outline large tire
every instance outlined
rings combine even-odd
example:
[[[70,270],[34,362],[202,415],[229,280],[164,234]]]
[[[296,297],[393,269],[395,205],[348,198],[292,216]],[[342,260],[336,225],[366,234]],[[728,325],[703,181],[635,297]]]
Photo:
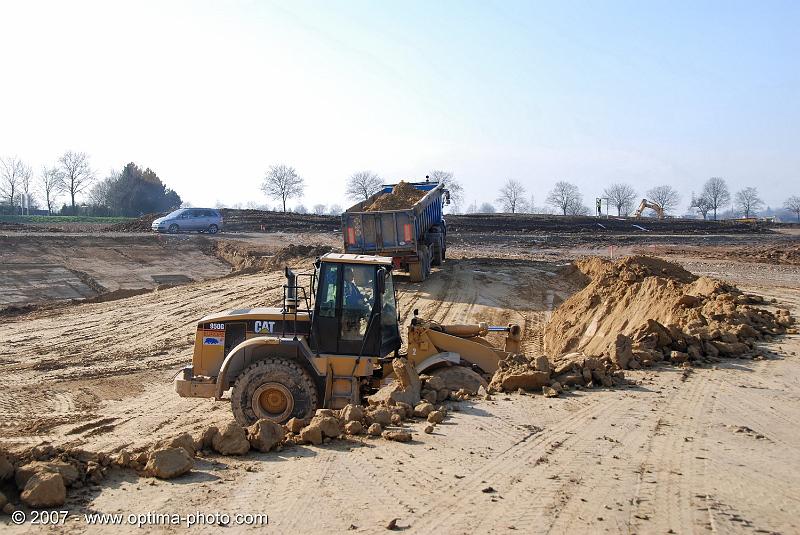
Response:
[[[432,260],[431,262],[433,266],[439,266],[443,263],[444,257],[444,252],[441,243],[434,243],[432,246]]]
[[[173,223],[174,224],[169,225],[168,229],[168,233],[173,234],[175,234],[179,232],[179,227],[178,225]]]
[[[208,227],[207,232],[212,235],[216,234],[218,231],[218,226],[214,224],[213,224]]]
[[[275,357],[256,362],[244,370],[237,379],[232,389],[231,400],[233,414],[238,423],[243,426],[250,426],[262,417],[282,424],[292,418],[304,419],[312,417],[318,407],[317,390],[311,377],[301,366],[290,360]]]

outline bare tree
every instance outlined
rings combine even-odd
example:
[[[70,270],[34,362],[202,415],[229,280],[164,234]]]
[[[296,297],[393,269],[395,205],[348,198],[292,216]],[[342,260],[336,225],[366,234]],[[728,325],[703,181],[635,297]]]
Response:
[[[283,212],[286,212],[286,203],[287,199],[301,196],[304,190],[304,182],[302,178],[298,176],[294,168],[289,166],[281,165],[275,165],[270,167],[265,177],[261,186],[262,191],[268,196],[278,199],[282,201]]]
[[[332,204],[334,205],[331,205],[328,211],[329,215],[336,216],[341,216],[343,210],[341,206],[337,204]]]
[[[505,212],[516,213],[521,201],[524,201],[524,196],[526,192],[526,189],[523,184],[518,181],[512,179],[508,179],[500,190],[500,194],[496,201],[501,203]]]
[[[636,192],[632,186],[622,183],[614,183],[605,189],[603,193],[603,197],[607,198],[611,204],[616,208],[618,216],[627,215],[631,211],[633,203],[636,198]]]
[[[313,207],[313,213],[317,215],[324,215],[326,211],[326,207],[327,208],[325,204],[315,204]]]
[[[582,196],[575,185],[565,181],[559,181],[549,193],[546,199],[546,203],[558,210],[564,215],[573,215],[577,208],[582,205]]]
[[[353,174],[348,180],[346,188],[346,194],[348,198],[359,201],[365,201],[382,187],[383,183],[382,179],[375,173],[371,171],[361,171]]]
[[[692,199],[690,203],[690,209],[694,209],[702,216],[704,220],[707,219],[708,213],[711,209],[710,205],[707,199],[702,195],[695,197],[693,192]]]
[[[430,179],[435,181],[438,183],[443,183],[449,191],[451,204],[453,212],[459,212],[464,201],[463,187],[460,182],[455,179],[453,173],[449,171],[439,170],[432,170],[429,174]]]
[[[67,151],[59,160],[59,167],[61,178],[61,184],[60,189],[70,195],[72,214],[76,214],[76,209],[75,200],[76,196],[88,188],[94,179],[94,174],[89,164],[89,158],[86,153],[80,152]]]
[[[495,213],[496,211],[495,207],[490,203],[487,202],[483,202],[477,210],[477,213],[488,214]]]
[[[748,218],[764,207],[764,201],[759,197],[757,189],[753,187],[748,187],[736,193],[735,198],[735,203],[743,214],[745,218]]]
[[[671,185],[662,185],[661,186],[657,186],[647,191],[647,195],[650,200],[660,205],[665,213],[670,213],[676,209],[680,202],[680,195]]]
[[[720,177],[711,177],[704,185],[701,196],[708,205],[709,211],[713,212],[714,220],[717,220],[717,214],[718,210],[726,205],[730,200],[730,194],[726,183],[724,179]]]
[[[295,207],[293,211],[294,213],[303,214],[307,214],[308,212],[307,208],[301,203]]]
[[[19,191],[23,178],[26,173],[30,176],[30,169],[25,165],[23,161],[16,157],[10,157],[6,159],[0,159],[0,194],[7,199],[12,211],[19,196]]]
[[[800,222],[800,196],[795,195],[790,197],[785,201],[784,206],[785,209],[796,214],[798,222]]]
[[[27,214],[30,215],[30,205],[33,200],[31,193],[33,184],[32,179],[32,169],[28,166],[23,164],[21,169],[20,180],[20,189],[22,196],[22,200],[21,205],[24,210],[27,206]]]
[[[47,209],[49,214],[52,214],[54,204],[58,196],[59,188],[62,181],[58,167],[51,167],[43,166],[39,178],[38,184],[39,190],[46,203]]]

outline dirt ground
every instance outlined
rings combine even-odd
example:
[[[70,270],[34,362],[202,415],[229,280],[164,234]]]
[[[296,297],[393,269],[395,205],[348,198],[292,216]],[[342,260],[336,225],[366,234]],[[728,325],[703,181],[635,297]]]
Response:
[[[685,373],[672,365],[625,373],[635,384],[625,388],[575,391],[558,398],[511,394],[466,402],[429,436],[413,425],[414,439],[409,445],[363,438],[236,458],[213,455],[199,459],[193,473],[172,481],[139,478],[132,472],[114,471],[101,485],[69,492],[67,531],[75,532],[105,531],[85,524],[83,513],[267,513],[273,532],[382,532],[393,518],[398,529],[414,533],[667,532],[800,532],[800,492],[800,336],[786,336],[763,347],[764,360],[729,360]],[[278,304],[284,279],[278,270],[194,282],[113,301],[77,304],[3,318],[0,387],[0,444],[16,451],[45,442],[112,452],[231,419],[227,403],[178,398],[170,384],[177,369],[190,362],[196,320],[211,310]],[[551,311],[577,288],[557,273],[572,257],[589,252],[606,255],[611,252],[586,241],[566,242],[547,251],[505,236],[499,242],[465,237],[447,250],[451,258],[422,285],[397,277],[402,322],[417,308],[422,316],[444,322],[520,323],[524,329],[524,353],[535,354],[542,349],[542,331]],[[704,256],[698,247],[687,252],[670,248],[669,257],[694,273],[723,278],[800,314],[800,265]],[[240,236],[266,249],[299,239],[295,234]],[[299,238],[333,245],[338,240],[334,234],[325,232]],[[40,528],[14,526],[2,515],[0,524],[10,532],[31,532]],[[779,248],[792,243],[796,238],[774,237]],[[236,532],[261,529],[256,526],[232,526]],[[160,527],[161,532],[183,532],[186,528]],[[216,527],[193,527],[194,532],[213,532]],[[615,254],[624,254],[629,244],[620,244]],[[140,531],[136,526],[121,526],[123,532]],[[740,238],[757,244],[763,237]],[[687,243],[672,237],[672,246]]]

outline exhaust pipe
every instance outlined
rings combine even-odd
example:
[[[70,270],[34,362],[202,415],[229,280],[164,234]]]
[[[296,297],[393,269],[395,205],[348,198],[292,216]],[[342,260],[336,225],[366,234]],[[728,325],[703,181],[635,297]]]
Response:
[[[285,269],[285,273],[287,280],[287,288],[284,306],[285,313],[296,313],[297,305],[297,292],[296,275],[287,266]]]

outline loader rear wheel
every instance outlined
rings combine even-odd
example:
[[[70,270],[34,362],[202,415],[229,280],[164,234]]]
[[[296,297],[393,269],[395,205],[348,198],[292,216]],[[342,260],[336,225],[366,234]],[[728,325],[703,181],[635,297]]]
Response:
[[[278,423],[284,423],[291,418],[305,419],[311,417],[317,409],[318,400],[316,388],[309,374],[295,362],[280,358],[269,358],[250,365],[241,373],[234,384],[231,396],[232,410],[235,418],[241,426],[248,426],[263,418],[272,420]]]
[[[418,262],[414,263],[410,263],[408,267],[411,282],[421,282],[425,280],[424,265],[422,259]]]

